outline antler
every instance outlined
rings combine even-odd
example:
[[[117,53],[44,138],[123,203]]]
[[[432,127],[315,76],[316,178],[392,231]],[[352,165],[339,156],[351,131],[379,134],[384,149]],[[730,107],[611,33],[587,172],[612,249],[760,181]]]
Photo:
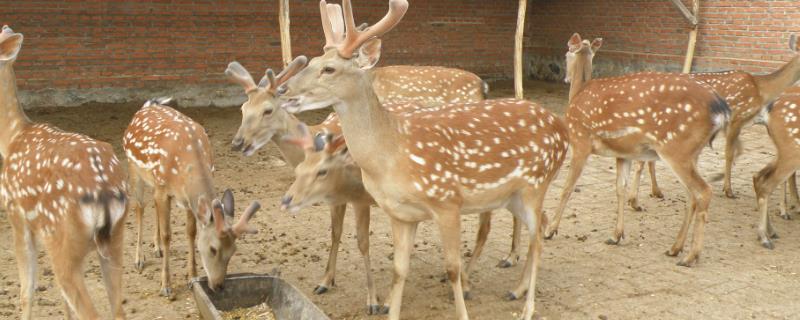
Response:
[[[325,149],[325,150],[328,154],[332,154],[337,151],[340,147],[344,146],[346,142],[343,135],[337,135],[337,136],[333,138],[330,142],[326,144]]]
[[[249,221],[253,216],[261,207],[260,203],[254,200],[249,207],[245,211],[238,221],[233,225],[232,230],[234,234],[237,238],[246,233],[251,234],[257,233],[257,229],[253,227],[248,225]]]
[[[297,126],[300,136],[295,136],[285,137],[284,139],[286,142],[294,144],[300,147],[304,150],[309,151],[315,151],[315,146],[314,139],[311,135],[306,124],[301,123]]]
[[[270,89],[274,90],[287,81],[293,76],[302,70],[306,65],[308,60],[306,56],[302,55],[298,56],[277,75],[271,80],[271,84]]]
[[[338,24],[338,5],[328,5],[325,0],[320,0],[320,9],[323,27],[326,39],[325,51],[335,47],[341,56],[347,58],[351,58],[356,49],[369,39],[383,35],[397,25],[408,9],[408,4],[407,0],[389,0],[389,11],[380,21],[368,28],[357,27],[355,24],[350,0],[343,0],[344,14],[345,35],[342,40],[335,31],[341,30]]]
[[[246,93],[256,89],[257,87],[252,77],[248,71],[240,64],[235,61],[230,63],[225,71],[226,76],[232,81],[239,84],[244,87]]]

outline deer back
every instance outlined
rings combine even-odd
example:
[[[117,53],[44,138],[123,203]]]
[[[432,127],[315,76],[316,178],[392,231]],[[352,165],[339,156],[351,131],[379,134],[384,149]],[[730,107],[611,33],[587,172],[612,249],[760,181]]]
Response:
[[[667,146],[677,141],[684,144],[688,140],[697,142],[701,145],[708,141],[711,134],[724,127],[730,116],[730,110],[727,105],[709,86],[695,80],[691,76],[683,74],[651,73],[639,73],[619,77],[591,80],[582,91],[575,96],[567,111],[566,118],[570,127],[570,133],[576,139],[591,135],[604,143],[604,147],[617,154],[636,154],[648,149]]]
[[[768,132],[778,148],[779,152],[784,152],[791,151],[800,154],[800,87],[792,87],[777,99],[766,107],[767,117],[767,122]]]
[[[487,88],[481,78],[470,72],[458,69],[432,66],[388,66],[375,69],[372,73],[373,81],[373,89],[381,102],[415,101],[428,106],[448,103],[471,102],[484,100]]]
[[[45,236],[58,235],[57,231],[64,225],[71,225],[70,220],[91,230],[109,222],[92,210],[81,211],[81,202],[87,199],[98,199],[103,192],[111,192],[116,198],[123,198],[125,191],[125,176],[111,145],[93,139],[87,136],[63,131],[47,124],[35,124],[26,127],[13,139],[9,146],[9,154],[4,163],[2,178],[2,195],[10,212],[24,215],[32,230],[41,232]],[[114,210],[110,211],[111,225],[121,218],[125,210]]]
[[[213,169],[213,154],[208,137],[203,127],[188,117],[174,109],[157,101],[148,101],[134,116],[124,134],[123,147],[129,160],[134,162],[136,166],[148,172],[151,183],[161,186],[167,186],[173,195],[182,196],[185,188],[187,193],[206,193],[207,200],[213,198],[213,186],[207,185],[212,183],[209,178]],[[178,199],[185,203],[191,199]],[[192,188],[201,188],[194,192]]]
[[[749,119],[756,115],[763,106],[765,102],[762,98],[753,76],[749,73],[742,71],[727,71],[725,72],[701,73],[691,74],[694,78],[707,84],[713,88],[728,104],[732,111],[732,121],[736,121],[742,119]]]

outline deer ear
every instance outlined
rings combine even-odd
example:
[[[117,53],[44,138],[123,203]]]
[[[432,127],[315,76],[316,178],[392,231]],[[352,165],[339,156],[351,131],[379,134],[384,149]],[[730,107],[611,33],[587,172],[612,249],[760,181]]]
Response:
[[[0,42],[0,61],[11,61],[16,59],[18,54],[21,49],[23,38],[23,34],[14,34],[12,30],[6,26],[4,26],[0,38],[3,42]],[[6,33],[12,33],[11,35],[4,39],[3,39],[2,35]]]
[[[574,33],[571,37],[568,42],[568,48],[570,52],[574,52],[578,51],[581,47],[582,41],[581,37],[578,33]]]
[[[601,38],[595,38],[591,43],[591,48],[593,53],[595,53],[599,50],[603,43],[603,39]]]
[[[223,213],[228,216],[232,217],[234,214],[234,197],[232,192],[231,189],[226,189],[224,192],[222,199],[222,203]]]
[[[381,40],[378,38],[374,38],[364,43],[359,49],[359,53],[357,57],[356,56],[356,61],[360,68],[365,70],[373,68],[378,62],[380,58],[381,44]]]
[[[223,236],[226,230],[225,222],[222,205],[219,200],[215,199],[212,203],[212,221],[214,224],[215,229],[219,237]]]

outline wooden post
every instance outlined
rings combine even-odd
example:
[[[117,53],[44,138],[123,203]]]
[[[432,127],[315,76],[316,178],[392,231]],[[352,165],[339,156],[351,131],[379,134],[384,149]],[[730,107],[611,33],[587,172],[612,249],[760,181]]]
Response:
[[[699,14],[700,0],[694,0],[693,9],[693,15],[695,23],[692,27],[689,36],[689,41],[685,60],[683,68],[683,73],[687,73],[691,72],[692,64],[695,51],[697,36],[699,24],[698,22],[699,18]]]
[[[279,23],[281,39],[281,44],[282,58],[284,67],[288,65],[292,60],[293,58],[291,50],[290,24],[289,5],[289,0],[278,0],[279,4]]]
[[[523,37],[524,31],[527,0],[519,0],[519,4],[515,40],[514,67],[514,73],[515,95],[516,99],[524,99],[523,90],[523,66],[522,62],[523,50]]]

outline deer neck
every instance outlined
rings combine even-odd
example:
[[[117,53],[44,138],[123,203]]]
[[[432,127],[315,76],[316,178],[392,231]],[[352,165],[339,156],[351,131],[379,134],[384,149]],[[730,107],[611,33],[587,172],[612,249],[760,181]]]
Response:
[[[350,90],[351,94],[341,102],[333,106],[340,119],[342,130],[351,154],[356,163],[367,173],[376,173],[384,171],[394,165],[394,160],[389,157],[397,153],[397,144],[400,140],[397,122],[391,113],[381,105],[371,85],[373,79],[368,73],[354,86],[355,90]]]
[[[574,68],[572,68],[572,73],[573,74],[569,75],[570,79],[570,86],[568,102],[571,102],[574,96],[576,96],[584,87],[586,83],[592,79],[592,61],[584,61],[587,59],[578,58],[575,62]]]
[[[784,91],[800,79],[800,55],[795,55],[792,59],[779,69],[772,73],[760,76],[755,76],[756,83],[759,89],[759,91],[764,102],[772,101],[780,95]]]
[[[19,105],[17,97],[17,90],[15,74],[11,63],[0,63],[0,128],[4,128],[0,132],[0,154],[5,159],[9,153],[9,146],[14,137],[26,126],[31,123]]]
[[[290,136],[299,136],[302,134],[299,132],[298,125],[302,122],[294,116],[285,111],[281,110],[284,114],[285,121],[282,122],[286,125],[281,130],[277,132],[272,136],[272,140],[276,145],[285,161],[294,168],[295,167],[304,160],[305,156],[304,151],[300,147],[283,138]]]

